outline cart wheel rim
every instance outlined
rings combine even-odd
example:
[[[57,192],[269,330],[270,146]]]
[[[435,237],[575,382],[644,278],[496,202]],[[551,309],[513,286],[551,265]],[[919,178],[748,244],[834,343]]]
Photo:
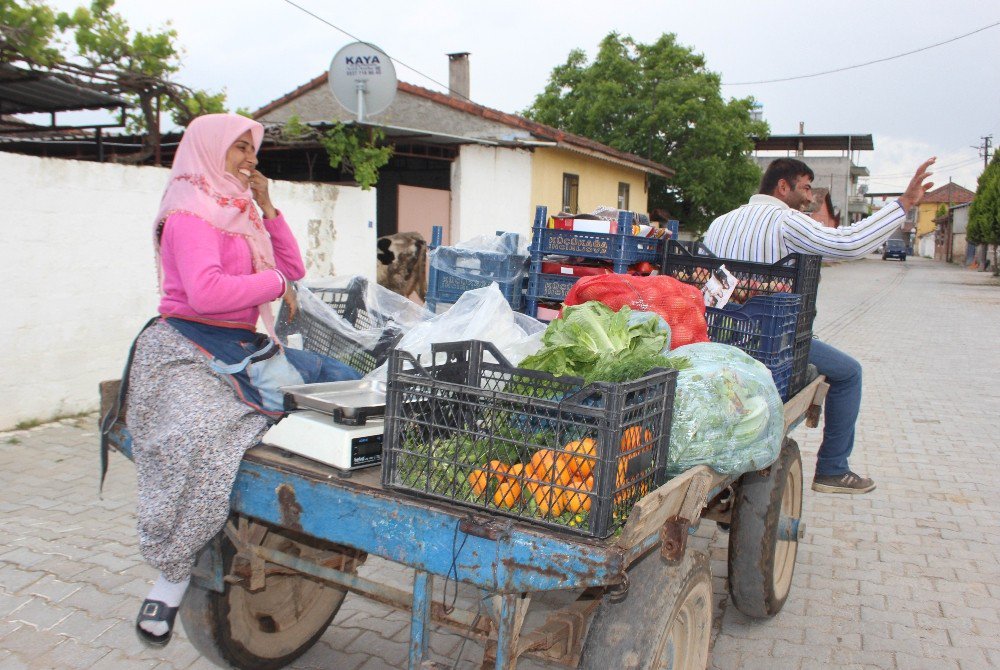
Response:
[[[798,543],[796,537],[786,540],[777,540],[776,544],[773,574],[773,590],[776,598],[781,601],[786,597],[791,588]],[[782,495],[780,516],[801,519],[802,493],[802,468],[800,459],[794,459],[786,471]]]
[[[687,594],[667,628],[654,666],[655,670],[702,670],[707,667],[712,623],[711,619],[712,583],[710,579],[698,581]]]
[[[231,637],[253,655],[262,658],[278,658],[294,652],[309,640],[321,627],[325,626],[331,614],[345,595],[344,591],[312,579],[300,573],[288,574],[268,574],[264,590],[253,593],[238,585],[231,586],[227,591],[229,598],[229,620]],[[331,554],[285,538],[280,535],[269,533],[261,544],[265,546],[294,555],[304,560],[320,563]]]

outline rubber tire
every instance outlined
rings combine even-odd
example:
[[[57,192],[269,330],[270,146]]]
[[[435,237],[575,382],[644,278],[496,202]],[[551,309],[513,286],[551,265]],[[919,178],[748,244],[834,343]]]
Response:
[[[628,570],[629,588],[623,599],[617,600],[605,595],[593,619],[585,641],[579,666],[580,670],[703,670],[707,667],[712,628],[712,581],[708,556],[702,551],[689,550],[677,566],[669,567],[655,549]],[[671,640],[671,634],[682,636],[685,629],[691,633],[690,638],[682,641],[680,650],[676,649],[676,640]]]
[[[310,649],[324,634],[343,603],[346,591],[303,575],[268,575],[266,589],[252,595],[239,584],[226,584],[224,594],[201,587],[193,580],[186,594],[179,613],[186,633],[192,644],[205,658],[222,667],[249,670],[276,670],[289,664]],[[270,528],[263,543],[296,556],[325,551],[320,541],[294,538]],[[223,532],[221,536],[224,573],[229,574],[236,548]],[[281,608],[290,601],[296,602],[289,620],[288,608]],[[277,621],[287,622],[286,630],[278,629]]]
[[[801,517],[802,493],[802,469],[800,453],[796,441],[786,437],[777,461],[763,474],[759,471],[747,473],[740,478],[736,493],[729,536],[728,563],[728,588],[733,603],[740,612],[752,618],[769,618],[777,614],[782,608],[790,592],[798,544],[797,538],[778,547],[778,526],[784,500],[791,505],[789,516]]]

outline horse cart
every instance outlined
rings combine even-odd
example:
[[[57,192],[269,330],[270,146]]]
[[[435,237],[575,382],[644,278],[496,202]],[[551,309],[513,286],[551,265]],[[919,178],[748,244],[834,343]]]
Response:
[[[751,617],[771,617],[781,609],[790,591],[798,541],[802,536],[802,469],[798,446],[787,434],[802,421],[814,426],[828,386],[820,376],[785,402],[785,438],[778,459],[767,468],[726,478],[705,466],[694,467],[648,491],[635,503],[618,533],[605,539],[577,536],[502,515],[402,493],[383,486],[379,466],[346,472],[262,443],[245,454],[231,497],[232,516],[224,529],[203,551],[180,613],[187,635],[199,652],[221,666],[260,670],[286,666],[310,648],[332,626],[348,592],[410,614],[408,669],[452,667],[430,659],[429,638],[441,627],[482,643],[482,668],[513,669],[525,655],[553,667],[608,668],[704,668],[708,661],[712,622],[712,584],[708,555],[688,547],[688,537],[706,517],[729,527],[728,582],[733,605]],[[377,556],[413,571],[407,589],[358,574],[368,556]],[[434,595],[450,582],[478,595],[473,606],[453,605]],[[132,440],[123,415],[110,430],[110,444],[128,457]],[[117,381],[101,385],[106,407],[116,395]]]

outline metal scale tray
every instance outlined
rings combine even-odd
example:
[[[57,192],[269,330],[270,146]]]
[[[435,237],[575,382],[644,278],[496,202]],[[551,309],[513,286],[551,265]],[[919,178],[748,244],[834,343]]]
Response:
[[[306,384],[282,387],[285,397],[285,410],[305,409],[314,410],[333,417],[334,422],[347,425],[364,425],[369,418],[383,417],[385,413],[386,395],[386,383],[372,378],[346,381]]]

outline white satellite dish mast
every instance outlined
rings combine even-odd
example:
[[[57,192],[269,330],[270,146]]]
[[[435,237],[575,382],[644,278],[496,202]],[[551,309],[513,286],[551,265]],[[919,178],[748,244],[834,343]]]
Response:
[[[358,122],[363,122],[366,115],[375,115],[385,110],[392,102],[396,94],[397,82],[395,71],[391,60],[384,52],[374,45],[363,42],[355,42],[342,47],[332,59],[329,71],[329,86],[334,96],[341,105],[356,116]]]

